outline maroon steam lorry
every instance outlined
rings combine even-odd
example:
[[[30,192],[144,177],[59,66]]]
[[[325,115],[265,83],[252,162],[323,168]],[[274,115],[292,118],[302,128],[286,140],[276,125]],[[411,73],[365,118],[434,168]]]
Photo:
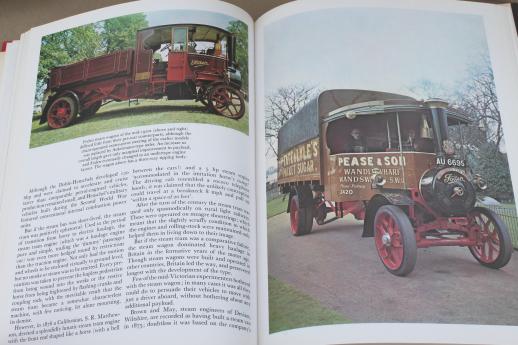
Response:
[[[282,192],[289,195],[287,211],[290,215],[291,231],[294,236],[310,234],[314,221],[321,226],[351,213],[356,219],[364,220],[362,237],[374,237],[375,247],[382,262],[388,271],[400,277],[409,274],[415,266],[417,248],[436,246],[465,246],[482,265],[493,268],[501,268],[509,262],[512,252],[512,242],[505,223],[492,210],[476,206],[477,192],[486,189],[487,185],[479,175],[472,174],[466,163],[463,145],[455,145],[448,135],[456,130],[462,143],[461,127],[469,122],[465,116],[448,108],[446,102],[439,100],[419,101],[403,95],[361,90],[330,90],[322,93],[298,112],[280,129],[278,136],[278,184]]]
[[[51,70],[44,99],[44,104],[40,123],[47,122],[50,128],[62,128],[72,123],[77,116],[86,117],[93,115],[104,104],[111,101],[120,101],[139,98],[159,99],[165,96],[171,100],[182,100],[191,99],[202,102],[211,112],[234,119],[240,119],[245,114],[245,101],[242,86],[241,75],[236,62],[236,37],[227,31],[207,25],[189,24],[177,24],[142,29],[137,32],[135,49],[122,50],[68,65],[56,67]]]

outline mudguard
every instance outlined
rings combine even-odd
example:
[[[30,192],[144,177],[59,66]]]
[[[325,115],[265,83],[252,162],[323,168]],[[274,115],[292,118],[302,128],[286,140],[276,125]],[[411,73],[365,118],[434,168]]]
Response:
[[[41,115],[39,124],[43,124],[43,123],[47,122],[47,113],[48,109],[54,100],[58,98],[59,97],[66,95],[70,95],[71,96],[76,100],[78,109],[78,114],[81,110],[80,103],[78,95],[75,92],[71,91],[66,91],[58,93],[54,95],[49,97],[46,103]]]
[[[410,206],[414,204],[414,201],[407,195],[401,192],[391,192],[387,191],[375,195],[368,203],[366,209],[365,218],[364,222],[363,227],[362,237],[374,237],[374,220],[377,210],[382,206],[387,205],[406,206]]]

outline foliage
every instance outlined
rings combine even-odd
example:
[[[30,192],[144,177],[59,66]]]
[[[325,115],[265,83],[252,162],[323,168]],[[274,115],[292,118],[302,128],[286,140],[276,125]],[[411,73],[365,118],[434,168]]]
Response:
[[[460,92],[456,101],[458,108],[471,116],[485,134],[487,141],[496,143],[496,147],[500,147],[503,137],[502,123],[497,98],[493,72],[488,58],[484,65],[478,66],[470,66],[470,77]]]
[[[340,314],[323,306],[317,301],[311,297],[300,292],[288,285],[281,282],[273,277],[269,277],[268,281],[269,311],[269,332],[273,333],[286,330],[304,327],[324,325],[350,323],[351,321]]]
[[[133,48],[135,47],[136,37],[136,32],[140,29],[147,27],[149,25],[146,18],[145,14],[141,13],[135,14],[115,18],[104,21],[103,28],[101,32],[101,37],[103,42],[103,46],[106,53],[124,49]]]
[[[57,66],[80,61],[84,59],[94,57],[120,49],[125,49],[133,47],[135,43],[135,31],[149,25],[144,14],[134,14],[115,18],[99,22],[95,24],[90,24],[51,34],[43,37],[41,46],[39,67],[38,67],[36,100],[40,101],[51,69]]]
[[[470,143],[477,146],[487,142],[494,142],[499,149],[503,141],[503,136],[502,123],[496,93],[496,89],[494,81],[494,76],[488,56],[481,58],[482,63],[478,64],[474,64],[467,67],[467,79],[459,81],[454,90],[442,84],[425,79],[418,80],[416,83],[408,88],[411,93],[422,99],[439,98],[443,99],[449,102],[450,106],[461,112],[472,120],[472,124],[465,134],[467,135],[466,140]]]
[[[235,60],[239,65],[243,82],[243,87],[247,92],[248,90],[248,30],[247,26],[244,22],[237,20],[231,21],[227,27],[227,31],[228,31],[236,35],[236,56]]]
[[[461,131],[456,128],[450,128],[450,137],[467,154],[468,164],[474,173],[480,174],[488,183],[489,187],[485,194],[499,200],[512,200],[513,196],[510,173],[508,165],[507,156],[504,152],[504,142],[501,115],[498,106],[494,77],[489,58],[484,56],[481,64],[467,66],[468,77],[457,85],[456,91],[451,91],[439,84],[434,83],[428,80],[421,80],[409,89],[420,97],[425,98],[439,97],[447,100],[456,110],[472,120],[471,124],[462,127]]]
[[[493,73],[488,58],[483,65],[469,67],[470,77],[464,84],[453,103],[461,111],[473,120],[473,124],[464,128],[462,135],[471,157],[469,164],[474,173],[480,174],[488,183],[489,187],[485,194],[499,200],[513,200],[512,185],[507,156],[503,151],[503,135],[502,122],[497,99]]]
[[[508,162],[507,155],[499,150],[495,143],[489,142],[479,147],[477,151],[471,151],[470,155],[469,164],[473,172],[482,176],[488,184],[488,188],[484,193],[484,194],[501,201],[506,201],[513,200],[513,192]]]
[[[37,77],[37,98],[41,97],[44,88],[51,69],[57,66],[96,56],[102,54],[101,39],[100,33],[94,24],[90,24],[48,35],[42,38],[40,56],[40,60]]]
[[[267,142],[269,146],[267,154],[277,156],[277,138],[279,130],[285,123],[309,101],[316,96],[318,90],[315,86],[299,85],[292,85],[288,86],[282,87],[266,97],[265,108],[266,113],[265,122],[265,133]]]

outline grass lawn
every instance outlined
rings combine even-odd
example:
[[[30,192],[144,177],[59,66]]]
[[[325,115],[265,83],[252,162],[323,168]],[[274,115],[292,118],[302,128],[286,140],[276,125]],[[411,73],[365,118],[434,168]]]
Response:
[[[350,323],[352,321],[347,319],[340,314],[323,306],[317,301],[309,296],[302,293],[272,277],[269,277],[269,329],[270,333],[297,328],[322,325]]]
[[[287,195],[283,201],[283,196],[279,196],[267,202],[267,218],[269,218],[282,213],[286,212],[288,200],[288,196]]]
[[[133,103],[129,107],[127,102],[112,102],[101,108],[95,115],[90,118],[82,120],[78,117],[77,121],[69,127],[55,130],[50,130],[47,123],[40,125],[39,118],[33,120],[30,147],[32,148],[93,134],[119,129],[147,125],[173,123],[203,123],[229,127],[247,134],[249,130],[248,121],[249,121],[248,108],[242,119],[236,120],[209,113],[202,104],[191,101],[170,101],[161,99],[159,100],[140,100],[138,106]]]

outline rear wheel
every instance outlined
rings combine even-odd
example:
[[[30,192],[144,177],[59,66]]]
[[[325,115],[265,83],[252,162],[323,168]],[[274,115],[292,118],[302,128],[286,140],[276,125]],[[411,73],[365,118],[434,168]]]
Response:
[[[208,103],[209,108],[213,111],[220,115],[237,120],[244,116],[245,110],[245,101],[243,96],[241,92],[229,86],[222,84],[223,85],[218,85],[211,89],[209,93]]]
[[[50,128],[56,129],[65,127],[72,123],[77,116],[78,112],[78,105],[76,100],[72,96],[68,95],[64,95],[56,98],[51,104],[48,109],[47,114],[47,121]]]
[[[290,204],[290,219],[291,231],[294,236],[298,236],[307,234],[311,232],[313,223],[313,212],[312,208],[308,207],[301,207],[300,196],[295,194],[291,199]]]
[[[480,235],[481,245],[468,247],[471,253],[479,263],[485,266],[496,269],[503,267],[508,263],[511,257],[513,249],[512,245],[512,241],[506,225],[499,216],[492,211],[488,209],[480,207],[476,207],[469,213],[470,226],[476,226],[480,228]]]
[[[399,207],[392,205],[386,205],[379,208],[375,216],[374,225],[375,244],[379,256],[386,269],[391,273],[398,276],[404,276],[410,273],[414,269],[417,255],[417,248],[414,230],[407,216]]]

